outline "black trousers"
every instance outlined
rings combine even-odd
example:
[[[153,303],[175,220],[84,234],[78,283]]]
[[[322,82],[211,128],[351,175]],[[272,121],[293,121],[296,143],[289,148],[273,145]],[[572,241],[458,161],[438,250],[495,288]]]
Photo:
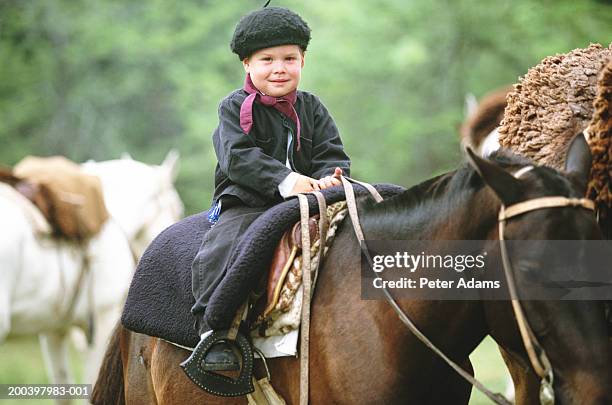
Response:
[[[229,263],[236,246],[247,229],[256,218],[270,207],[248,207],[244,205],[237,198],[223,198],[222,205],[222,210],[217,223],[205,234],[199,250],[192,264],[192,290],[195,300],[195,304],[190,311],[196,318],[196,327],[200,335],[211,329],[204,320],[205,309],[213,293],[224,277]]]

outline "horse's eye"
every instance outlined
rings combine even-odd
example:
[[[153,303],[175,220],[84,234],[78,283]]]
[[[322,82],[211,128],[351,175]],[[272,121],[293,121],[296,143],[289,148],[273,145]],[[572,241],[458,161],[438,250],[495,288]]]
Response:
[[[514,275],[517,280],[524,283],[537,283],[541,282],[542,269],[537,262],[532,261],[528,260],[519,260],[513,264]]]
[[[520,271],[521,273],[525,273],[525,274],[538,271],[537,270],[538,266],[537,262],[528,260],[519,260],[516,264],[515,266],[516,270]]]

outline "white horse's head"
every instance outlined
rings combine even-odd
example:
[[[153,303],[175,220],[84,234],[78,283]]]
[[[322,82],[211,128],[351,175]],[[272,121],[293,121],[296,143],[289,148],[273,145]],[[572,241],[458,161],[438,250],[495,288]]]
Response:
[[[162,165],[150,165],[134,160],[130,156],[125,156],[120,159],[100,162],[87,162],[82,165],[83,169],[88,173],[99,177],[102,183],[105,202],[110,215],[124,231],[129,241],[133,252],[139,258],[149,244],[161,231],[181,218],[183,214],[183,205],[174,186],[178,168],[179,153],[173,150],[168,153]]]

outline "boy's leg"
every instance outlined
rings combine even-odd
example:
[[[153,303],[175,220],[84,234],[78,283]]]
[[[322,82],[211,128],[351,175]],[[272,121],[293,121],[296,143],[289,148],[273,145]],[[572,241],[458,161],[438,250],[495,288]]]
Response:
[[[204,237],[200,248],[192,265],[192,290],[196,302],[190,311],[196,317],[199,323],[198,328],[199,335],[210,330],[202,318],[206,307],[214,291],[225,275],[226,270],[236,246],[252,222],[264,212],[267,208],[260,207],[256,208],[241,206],[234,206],[222,212],[217,223],[209,231]]]
[[[218,221],[203,238],[202,245],[192,265],[192,288],[196,303],[192,308],[192,312],[196,318],[198,333],[202,336],[210,330],[204,319],[204,311],[212,294],[223,278],[234,250],[240,239],[252,222],[267,209],[263,207],[257,208],[229,204],[222,212]],[[230,347],[225,344],[217,344],[211,348],[206,356],[203,367],[209,371],[234,370],[238,368],[238,362]]]

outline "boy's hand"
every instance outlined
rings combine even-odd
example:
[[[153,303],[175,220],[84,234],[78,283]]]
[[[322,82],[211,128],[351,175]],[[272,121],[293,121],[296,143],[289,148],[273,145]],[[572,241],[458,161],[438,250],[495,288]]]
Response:
[[[291,195],[301,193],[306,193],[311,192],[316,190],[320,190],[319,183],[318,181],[312,178],[300,174],[291,192]]]
[[[333,175],[324,177],[319,180],[318,183],[321,190],[335,186],[340,185],[341,183],[340,177],[341,177],[343,173],[341,168],[337,167],[336,167]]]

